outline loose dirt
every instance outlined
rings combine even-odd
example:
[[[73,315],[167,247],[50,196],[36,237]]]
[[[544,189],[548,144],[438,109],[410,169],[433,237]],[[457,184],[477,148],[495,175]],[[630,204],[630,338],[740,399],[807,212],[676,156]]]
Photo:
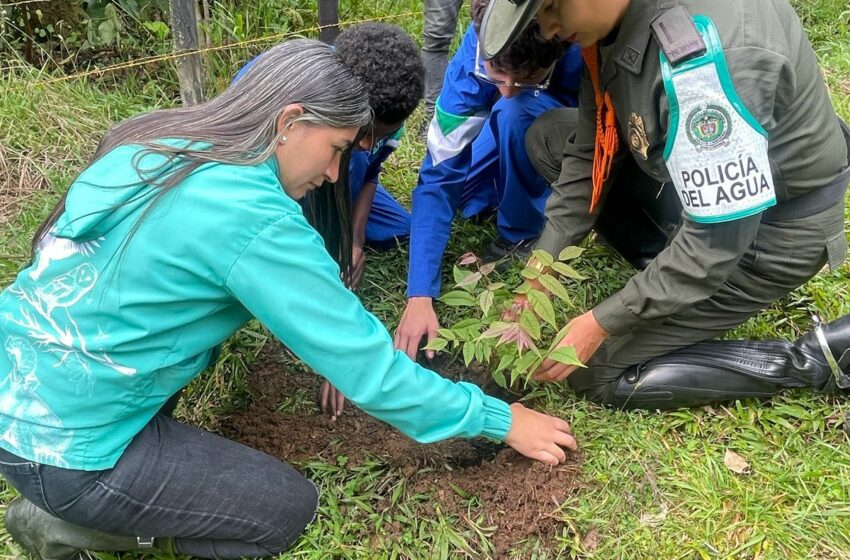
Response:
[[[349,468],[362,464],[365,459],[376,457],[404,475],[407,494],[427,493],[435,499],[426,503],[424,514],[433,513],[436,505],[441,513],[460,519],[482,515],[487,527],[497,527],[492,537],[496,558],[504,557],[513,546],[534,537],[546,540],[561,532],[563,525],[557,509],[568,495],[577,491],[577,457],[558,467],[551,467],[526,459],[511,449],[488,441],[458,439],[427,445],[419,444],[387,425],[369,416],[347,403],[343,415],[334,422],[320,413],[315,403],[322,380],[316,375],[283,370],[281,346],[272,345],[265,350],[249,375],[248,384],[253,398],[251,403],[224,422],[221,431],[228,437],[291,463],[317,459],[336,464],[338,455],[346,457],[345,465]],[[478,511],[469,511],[470,501],[461,494],[478,496],[481,505]]]

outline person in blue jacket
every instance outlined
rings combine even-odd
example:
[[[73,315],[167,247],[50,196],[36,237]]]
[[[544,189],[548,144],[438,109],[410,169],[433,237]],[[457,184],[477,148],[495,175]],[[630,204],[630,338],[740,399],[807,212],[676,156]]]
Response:
[[[580,50],[559,40],[545,41],[535,24],[528,28],[505,53],[488,62],[479,57],[478,30],[489,0],[473,0],[472,21],[446,71],[444,83],[428,133],[427,150],[412,197],[411,235],[407,294],[409,299],[395,336],[395,346],[415,358],[422,336],[434,337],[439,324],[431,301],[440,294],[442,260],[456,212],[460,210],[466,219],[494,213],[499,236],[483,255],[486,261],[497,260],[511,253],[521,257],[527,255],[543,228],[545,202],[551,190],[547,181],[535,170],[526,153],[525,138],[527,130],[539,115],[551,109],[576,106],[582,65]]]
[[[404,131],[404,123],[423,98],[425,69],[419,49],[412,37],[398,26],[379,22],[368,22],[349,26],[337,38],[334,45],[338,53],[365,86],[374,112],[374,119],[350,156],[347,179],[350,191],[352,239],[351,267],[347,275],[347,284],[354,289],[358,285],[365,267],[365,244],[380,249],[391,248],[408,239],[410,228],[410,213],[379,183],[382,165],[398,146]],[[233,81],[237,81],[255,61],[256,56],[238,72]]]
[[[452,382],[416,364],[394,347],[389,333],[345,286],[326,240],[307,221],[298,200],[324,183],[338,181],[340,163],[372,116],[364,86],[332,48],[313,40],[291,40],[268,51],[234,85],[212,100],[192,107],[154,111],[118,123],[106,134],[93,158],[33,237],[33,260],[0,295],[0,474],[21,493],[6,509],[5,530],[35,558],[70,559],[87,549],[117,551],[154,547],[201,558],[266,557],[288,549],[316,513],[318,489],[285,463],[252,449],[180,422],[161,412],[164,404],[209,365],[216,347],[252,318],[257,318],[295,354],[361,408],[422,442],[479,435],[501,440],[529,457],[556,465],[575,444],[565,421],[487,396],[475,385]]]

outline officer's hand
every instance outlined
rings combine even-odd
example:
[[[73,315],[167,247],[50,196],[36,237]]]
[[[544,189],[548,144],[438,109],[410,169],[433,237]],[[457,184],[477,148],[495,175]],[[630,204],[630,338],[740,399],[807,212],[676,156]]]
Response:
[[[415,360],[423,336],[427,336],[429,342],[436,337],[439,326],[436,314],[433,308],[432,297],[411,297],[408,301],[399,325],[395,332],[394,343],[395,348],[404,352],[413,360]],[[434,351],[428,350],[425,355],[431,360],[434,356]]]
[[[571,346],[575,347],[577,356],[581,362],[586,364],[609,335],[596,320],[591,310],[572,320],[569,324],[569,329],[566,335],[556,347]],[[559,381],[564,379],[577,369],[577,366],[564,364],[546,359],[533,374],[533,379],[546,382]]]
[[[574,451],[578,450],[575,438],[571,435],[569,423],[561,419],[531,410],[518,403],[510,405],[512,416],[511,427],[506,437],[505,442],[518,452],[527,457],[552,465],[556,465],[566,460],[565,448]]]
[[[324,381],[321,387],[319,395],[319,402],[322,413],[329,414],[334,422],[342,413],[345,401],[344,395],[340,392],[328,381]]]

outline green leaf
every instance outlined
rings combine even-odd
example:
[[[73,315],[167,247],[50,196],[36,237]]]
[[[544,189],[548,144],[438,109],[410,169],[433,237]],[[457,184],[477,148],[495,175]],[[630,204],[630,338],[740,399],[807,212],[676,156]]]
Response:
[[[458,340],[466,341],[471,340],[479,336],[482,325],[480,320],[473,318],[469,318],[460,321],[454,325],[453,324],[452,330],[456,335]]]
[[[462,269],[457,266],[453,266],[453,276],[455,284],[458,285],[468,276],[472,274],[472,271]]]
[[[457,340],[457,335],[450,329],[441,328],[436,330],[439,336],[448,340],[455,341]]]
[[[505,284],[503,283],[494,283],[487,286],[486,289],[494,292],[505,286]]]
[[[97,29],[99,38],[102,43],[107,44],[111,44],[115,39],[117,35],[117,28],[112,20],[108,20],[99,24]]]
[[[454,307],[468,307],[478,305],[473,295],[465,291],[455,290],[442,295],[439,300],[447,305]]]
[[[538,279],[538,280],[544,288],[562,300],[562,301],[569,302],[569,296],[567,290],[558,279],[548,274],[542,274]]]
[[[511,354],[504,354],[500,359],[498,366],[495,368],[494,373],[502,371],[508,368],[512,364],[515,359],[515,355]]]
[[[538,359],[536,355],[531,352],[527,352],[517,360],[515,364],[512,371],[518,375],[525,374],[534,364]]]
[[[484,315],[488,314],[493,305],[494,300],[495,296],[493,292],[488,290],[484,290],[479,296],[478,301]]]
[[[575,365],[581,367],[586,367],[577,356],[576,349],[572,346],[563,346],[558,348],[557,348],[548,355],[548,359],[550,359],[566,365]]]
[[[550,347],[550,351],[554,349],[566,335],[569,331],[571,327],[571,323],[567,323],[565,326],[560,329],[553,339]]]
[[[532,254],[536,260],[537,260],[547,267],[552,265],[554,261],[553,257],[546,251],[537,249],[539,250],[533,250]]]
[[[586,278],[578,272],[572,267],[566,264],[559,262],[557,262],[552,265],[552,269],[564,276],[577,280],[585,280]]]
[[[539,340],[541,333],[541,328],[536,316],[530,310],[524,310],[520,316],[520,324],[533,340]]]
[[[426,350],[433,350],[438,352],[444,350],[449,342],[445,339],[437,337],[431,340],[424,348]]]
[[[492,376],[495,381],[500,387],[505,388],[507,387],[507,381],[504,375],[501,371],[497,370],[492,372]]]
[[[466,341],[463,346],[463,356],[465,365],[469,366],[472,361],[474,357],[475,351],[475,343],[471,341]]]
[[[157,39],[161,41],[165,39],[168,35],[170,31],[168,25],[163,22],[159,21],[143,21],[143,26],[154,35]]]
[[[469,318],[456,322],[451,328],[456,331],[464,329],[468,329],[471,327],[479,328],[480,324],[480,320],[473,318]]]
[[[522,277],[531,280],[535,280],[539,277],[541,273],[538,269],[530,267],[525,267],[520,273]]]
[[[490,348],[487,344],[482,342],[478,342],[475,346],[475,360],[481,363],[485,363],[489,360]]]
[[[457,287],[463,288],[469,290],[473,289],[482,278],[482,274],[479,272],[474,272],[464,277],[461,281],[457,283]]]
[[[527,296],[533,310],[542,320],[554,327],[556,327],[556,322],[554,309],[551,302],[546,295],[538,290],[531,290]]]
[[[559,253],[558,260],[561,261],[565,261],[574,259],[580,256],[585,250],[581,248],[576,246],[568,246]]]
[[[474,332],[469,329],[463,329],[456,332],[458,337],[458,341],[471,341],[478,338],[478,333]]]

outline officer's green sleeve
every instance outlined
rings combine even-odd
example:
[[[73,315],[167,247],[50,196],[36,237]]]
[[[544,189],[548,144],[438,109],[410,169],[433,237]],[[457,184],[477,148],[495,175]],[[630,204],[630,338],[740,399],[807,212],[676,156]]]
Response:
[[[761,214],[738,220],[715,224],[697,224],[686,219],[672,241],[652,262],[644,271],[632,277],[624,288],[599,304],[593,310],[594,316],[601,326],[612,335],[622,335],[635,328],[642,322],[662,319],[710,297],[731,275],[744,253],[754,240],[761,218]],[[744,104],[767,131],[770,145],[770,132],[784,108],[788,94],[789,82],[794,83],[793,70],[785,56],[756,47],[739,47],[725,53],[735,88]]]
[[[722,224],[699,224],[686,220],[671,242],[650,264],[645,270],[631,278],[624,288],[599,304],[593,310],[593,315],[602,327],[612,335],[623,335],[643,322],[661,319],[711,296],[733,272],[744,253],[754,239],[762,216],[758,215]]]
[[[485,436],[503,441],[511,425],[511,412],[506,402],[485,395],[476,385],[452,382],[413,362],[402,352],[394,350],[392,339],[385,328],[340,281],[338,268],[326,251],[319,235],[299,213],[284,215],[265,226],[244,248],[230,268],[225,285],[237,299],[294,353],[364,411],[389,423],[420,442],[431,442],[448,438]]]
[[[560,176],[552,185],[552,190],[545,207],[545,226],[535,247],[557,256],[564,247],[577,244],[589,233],[598,216],[600,204],[591,215],[589,211],[592,193],[592,183],[591,179],[596,127],[596,105],[592,84],[586,68],[581,79],[577,127],[574,135],[565,144]],[[621,159],[615,159],[614,167],[618,166]]]

